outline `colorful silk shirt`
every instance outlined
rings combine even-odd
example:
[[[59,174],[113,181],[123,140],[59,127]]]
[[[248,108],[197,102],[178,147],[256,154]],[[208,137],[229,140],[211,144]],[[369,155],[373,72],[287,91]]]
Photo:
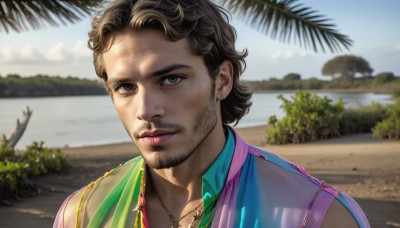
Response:
[[[245,143],[234,130],[230,129],[225,146],[220,154],[202,177],[202,194],[204,205],[204,214],[198,227],[221,227],[225,228],[232,227],[320,227],[330,206],[336,198],[351,214],[360,227],[370,227],[367,218],[357,203],[350,197],[309,175],[304,169],[285,160],[272,153],[256,148]],[[145,163],[140,156],[126,163],[131,166],[130,171],[125,174],[97,207],[96,212],[86,215],[84,207],[78,211],[77,227],[100,227],[104,226],[117,227],[142,227],[148,227],[145,208],[144,189],[146,179],[144,173]],[[64,213],[72,194],[62,205],[55,220],[54,227],[68,227],[69,221],[65,221]],[[90,198],[82,196],[80,207],[86,206],[84,202]],[[134,208],[134,216],[130,216],[130,208]],[[129,222],[133,217],[135,222]],[[105,222],[107,215],[109,222]]]

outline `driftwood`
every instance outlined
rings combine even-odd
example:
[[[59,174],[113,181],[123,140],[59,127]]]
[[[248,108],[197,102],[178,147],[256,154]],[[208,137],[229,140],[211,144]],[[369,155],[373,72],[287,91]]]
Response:
[[[6,137],[7,146],[14,148],[15,146],[21,138],[26,129],[27,126],[33,111],[28,108],[30,107],[27,107],[26,111],[23,111],[23,118],[21,123],[19,119],[17,119],[17,121],[16,128],[8,139]]]

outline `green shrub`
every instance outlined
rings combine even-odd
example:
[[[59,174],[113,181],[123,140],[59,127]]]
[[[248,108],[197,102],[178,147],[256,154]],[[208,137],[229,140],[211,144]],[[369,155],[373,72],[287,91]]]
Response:
[[[4,161],[6,162],[0,162],[0,188],[2,189],[1,193],[5,188],[5,190],[14,191],[17,187],[19,185],[24,182],[27,176],[26,170],[27,166],[27,164],[18,162]]]
[[[380,122],[374,127],[373,132],[373,136],[374,138],[385,139],[400,139],[400,119],[390,118]]]
[[[388,110],[390,114],[389,118],[386,119],[378,123],[372,130],[374,139],[375,138],[386,139],[400,139],[400,98],[398,98],[395,104],[388,106]]]
[[[58,149],[54,151],[54,150],[44,147],[44,142],[34,142],[28,146],[24,152],[22,159],[29,164],[28,171],[29,174],[34,176],[42,174],[45,174],[49,172],[55,171],[57,172],[64,168],[68,167],[69,165],[64,154]]]
[[[38,188],[29,181],[28,177],[48,173],[48,172],[59,171],[69,166],[65,156],[60,150],[54,150],[44,147],[44,142],[34,142],[26,148],[22,156],[16,155],[14,150],[6,145],[6,141],[3,137],[0,147],[0,203],[9,204],[8,199],[17,199],[22,196],[30,196],[35,194],[38,192]]]
[[[11,160],[13,160],[15,157],[15,152],[12,148],[7,145],[7,141],[4,135],[3,138],[0,144],[0,161]]]
[[[11,205],[9,199],[19,199],[19,197],[31,196],[37,194],[38,190],[37,186],[33,185],[27,178],[26,167],[27,169],[27,164],[22,162],[0,161],[0,202],[7,205]]]
[[[340,134],[343,135],[359,133],[364,133],[371,132],[373,127],[379,122],[389,117],[389,113],[386,107],[378,103],[373,103],[369,106],[364,106],[357,109],[346,109],[344,112],[342,117],[340,121]]]
[[[282,107],[286,115],[282,120],[277,121],[276,116],[271,116],[269,122],[272,126],[272,128],[267,130],[266,137],[267,143],[272,144],[300,143],[337,136],[339,135],[340,119],[343,114],[344,104],[342,100],[340,100],[335,104],[331,104],[331,100],[325,96],[324,98],[318,97],[315,93],[311,94],[306,91],[298,91],[291,97],[293,101],[286,99],[281,95],[277,97],[283,101]]]
[[[400,88],[395,88],[397,89],[393,89],[392,93],[393,97],[398,98],[400,98]]]

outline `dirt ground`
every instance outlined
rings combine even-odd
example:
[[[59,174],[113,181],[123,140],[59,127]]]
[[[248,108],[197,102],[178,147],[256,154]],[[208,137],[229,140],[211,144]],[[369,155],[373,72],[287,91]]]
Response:
[[[372,227],[400,227],[400,141],[373,140],[369,134],[362,134],[298,145],[271,146],[263,144],[265,126],[248,128],[239,129],[240,133],[247,142],[275,153],[305,168],[314,176],[341,190],[356,199],[367,215]],[[0,206],[0,227],[51,227],[58,209],[66,197],[75,190],[87,184],[101,176],[102,174],[138,154],[137,149],[130,143],[115,144],[63,149],[72,164],[71,168],[59,174],[52,174],[36,178],[34,182],[39,185],[42,190],[38,197],[24,198],[17,202],[12,207]]]

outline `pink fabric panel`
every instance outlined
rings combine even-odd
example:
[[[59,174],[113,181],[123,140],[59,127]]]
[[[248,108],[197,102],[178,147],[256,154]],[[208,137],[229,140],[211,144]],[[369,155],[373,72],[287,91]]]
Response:
[[[240,178],[240,171],[245,161],[246,157],[248,153],[248,146],[235,131],[231,131],[234,132],[235,142],[235,150],[230,169],[227,177],[226,184],[217,203],[214,218],[221,218],[213,221],[212,227],[222,227],[226,228],[233,227],[234,218],[235,214],[235,208]]]
[[[235,141],[236,147],[235,145],[235,150],[231,165],[226,182],[228,183],[239,172],[243,165],[245,160],[248,153],[248,146],[241,138],[237,133],[236,131],[232,131],[235,133]]]
[[[67,197],[61,206],[56,216],[53,226],[53,228],[60,228],[69,227],[71,226],[65,225],[64,218],[64,214],[67,206],[70,200],[79,190],[78,190],[74,192],[69,196]]]
[[[214,219],[214,220],[211,227],[216,228],[220,227],[221,228],[229,228],[234,227],[235,210],[236,202],[238,191],[238,186],[240,178],[240,175],[236,175],[225,187],[216,206],[216,209],[214,218],[220,218],[218,219]]]

